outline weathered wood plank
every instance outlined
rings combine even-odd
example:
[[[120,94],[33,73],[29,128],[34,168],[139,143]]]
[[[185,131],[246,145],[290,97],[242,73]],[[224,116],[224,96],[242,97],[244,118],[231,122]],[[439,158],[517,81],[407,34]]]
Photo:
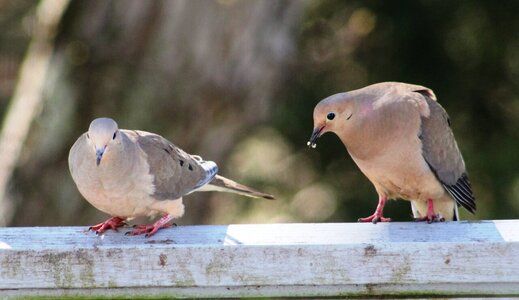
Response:
[[[156,297],[169,296],[187,297],[306,296],[388,295],[519,295],[519,220],[504,220],[500,221],[452,222],[431,224],[417,223],[362,224],[358,223],[235,225],[217,226],[183,226],[161,231],[152,238],[124,236],[125,229],[118,233],[110,232],[100,237],[85,231],[85,227],[0,228],[0,296],[40,295],[53,296],[75,295],[112,296],[136,295]]]

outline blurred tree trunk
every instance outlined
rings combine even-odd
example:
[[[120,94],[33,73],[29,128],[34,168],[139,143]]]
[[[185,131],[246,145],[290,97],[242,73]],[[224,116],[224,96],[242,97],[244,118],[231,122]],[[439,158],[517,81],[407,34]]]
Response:
[[[30,126],[37,112],[43,97],[42,92],[53,50],[53,42],[57,27],[68,4],[69,0],[44,0],[38,5],[33,30],[33,36],[19,74],[19,79],[10,104],[3,122],[0,138],[0,227],[8,224],[12,216],[14,205],[11,198],[7,196],[6,190],[14,168],[17,163],[23,144],[29,132]]]

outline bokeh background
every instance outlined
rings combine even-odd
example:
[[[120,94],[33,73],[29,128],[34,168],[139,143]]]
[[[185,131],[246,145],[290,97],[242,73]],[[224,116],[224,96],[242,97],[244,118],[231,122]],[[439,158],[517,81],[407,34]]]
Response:
[[[0,110],[3,120],[0,147],[0,224],[6,226],[90,225],[108,218],[82,199],[69,174],[67,160],[69,148],[95,117],[108,116],[116,119],[122,128],[139,129],[159,133],[187,151],[217,162],[223,175],[276,195],[277,201],[252,200],[224,193],[196,193],[185,198],[186,214],[178,224],[198,224],[355,221],[372,213],[377,203],[376,191],[355,165],[336,136],[325,134],[316,150],[305,147],[312,129],[312,110],[319,100],[332,94],[358,88],[381,81],[400,81],[419,84],[432,88],[451,117],[453,129],[466,162],[478,205],[478,213],[474,217],[462,210],[461,217],[467,219],[502,219],[519,217],[519,1],[496,2],[487,0],[459,1],[302,1],[174,0],[170,1],[108,0],[77,1],[53,0],[0,0]],[[411,220],[410,204],[404,201],[391,201],[386,208],[385,215],[401,221]]]

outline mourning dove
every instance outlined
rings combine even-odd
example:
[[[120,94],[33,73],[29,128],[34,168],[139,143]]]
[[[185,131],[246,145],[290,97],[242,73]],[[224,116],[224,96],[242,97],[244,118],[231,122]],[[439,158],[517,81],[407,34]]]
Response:
[[[358,220],[364,222],[391,221],[383,216],[383,209],[387,199],[401,198],[411,201],[413,213],[416,219],[430,222],[441,220],[459,220],[457,207],[462,206],[472,213],[476,212],[476,204],[463,159],[453,135],[447,113],[437,101],[433,91],[423,86],[393,82],[383,82],[349,92],[332,95],[318,103],[313,112],[314,128],[308,146],[315,148],[317,139],[326,132],[334,132],[344,144],[355,163],[374,185],[379,197],[378,205],[373,215]]]
[[[129,235],[145,234],[150,237],[161,228],[170,227],[169,223],[172,219],[181,217],[184,213],[183,196],[195,191],[224,191],[254,197],[274,199],[271,195],[262,193],[221,176],[217,175],[218,168],[215,162],[202,160],[199,156],[190,155],[159,135],[143,131],[118,129],[117,122],[108,118],[98,118],[91,122],[88,132],[81,135],[72,147],[69,154],[69,166],[72,177],[83,197],[96,208],[113,216],[109,220],[89,228],[101,234],[108,229],[115,229],[124,225],[126,220],[142,216],[163,215],[156,223],[148,225],[139,225]]]

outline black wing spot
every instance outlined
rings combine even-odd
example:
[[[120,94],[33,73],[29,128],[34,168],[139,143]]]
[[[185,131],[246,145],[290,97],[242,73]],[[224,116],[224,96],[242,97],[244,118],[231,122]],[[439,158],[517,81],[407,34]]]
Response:
[[[450,118],[447,118],[447,122],[449,126],[450,127],[451,127],[451,123]]]
[[[183,160],[179,160],[180,166],[183,166],[184,165],[184,161]]]
[[[191,164],[189,164],[188,167],[189,170],[192,171],[193,171],[193,168]]]
[[[163,148],[163,149],[166,153],[171,154],[171,150],[166,148]]]

